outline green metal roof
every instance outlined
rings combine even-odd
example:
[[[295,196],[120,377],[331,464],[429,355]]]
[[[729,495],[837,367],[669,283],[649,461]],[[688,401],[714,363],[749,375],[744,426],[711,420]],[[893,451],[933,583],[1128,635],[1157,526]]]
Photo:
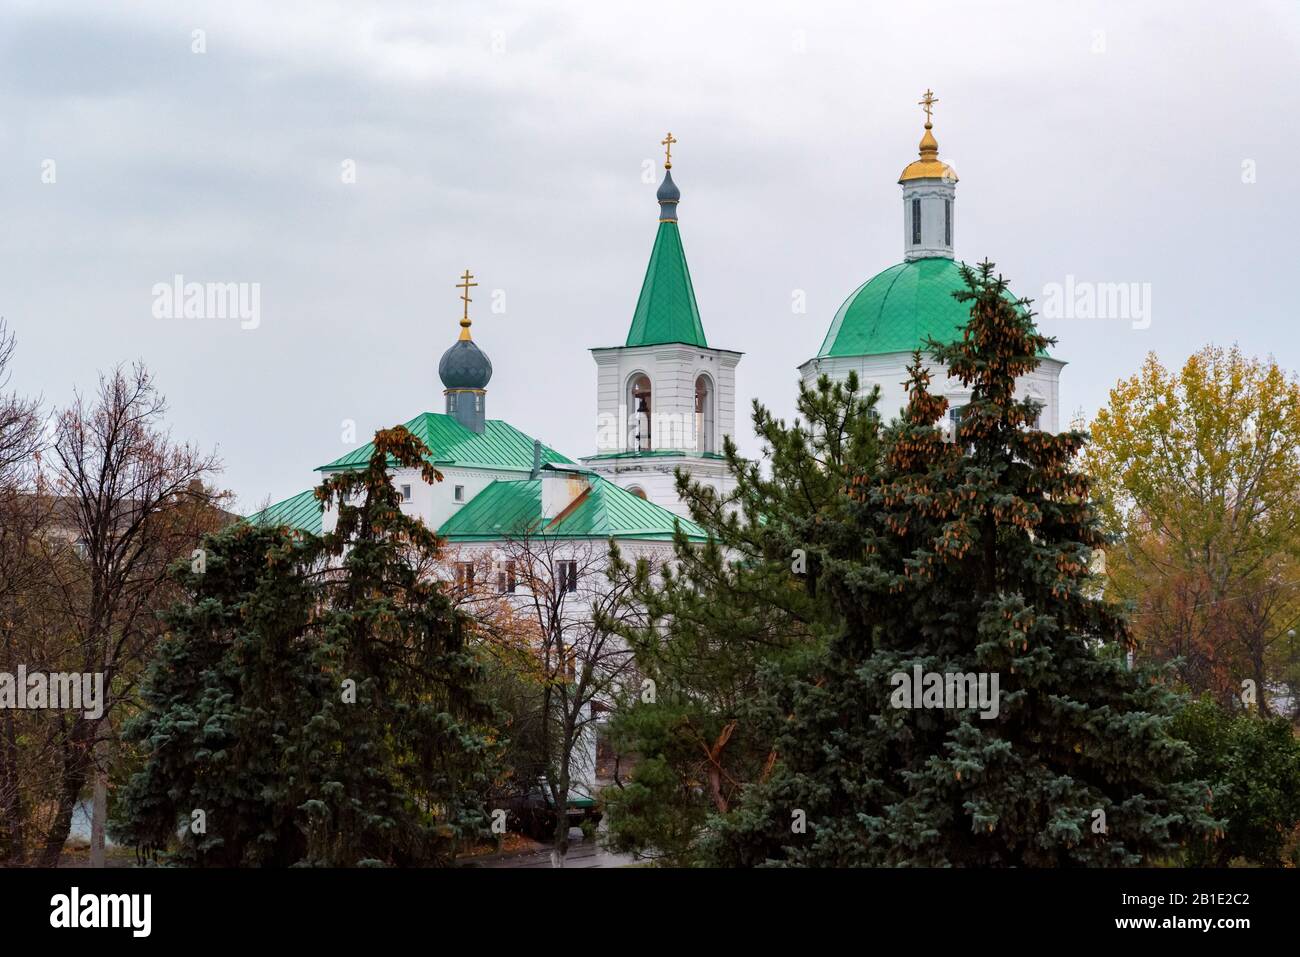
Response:
[[[661,221],[625,345],[636,346],[681,343],[708,348],[698,309],[677,223],[668,221]]]
[[[960,274],[960,264],[948,258],[927,258],[900,263],[881,272],[863,284],[848,297],[836,314],[817,357],[877,355],[924,349],[927,337],[942,342],[957,341],[970,317],[970,305],[953,299],[953,292],[966,288]]]
[[[246,521],[251,524],[272,526],[283,525],[316,535],[322,534],[322,512],[321,503],[315,499],[314,489],[309,489],[292,497],[272,505],[247,517]]]
[[[455,466],[530,471],[533,464],[533,439],[502,420],[486,420],[483,433],[476,433],[447,414],[425,412],[403,424],[431,450],[429,461],[436,466]],[[365,467],[373,451],[373,443],[366,444],[321,467],[316,471],[326,471]],[[573,464],[571,460],[543,444],[542,449],[542,464]]]
[[[679,523],[690,537],[702,541],[707,537],[699,526],[590,472],[579,472],[589,483],[589,490],[555,519],[546,524],[541,517],[541,479],[495,481],[476,496],[443,524],[437,533],[452,541],[474,541],[495,540],[527,534],[561,538],[671,540],[675,524]]]

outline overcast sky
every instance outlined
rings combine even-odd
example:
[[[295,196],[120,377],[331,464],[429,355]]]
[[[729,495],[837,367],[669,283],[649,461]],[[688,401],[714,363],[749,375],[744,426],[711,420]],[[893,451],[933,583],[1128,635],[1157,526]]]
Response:
[[[0,1],[0,311],[20,338],[14,386],[60,405],[116,362],[143,359],[168,397],[173,435],[216,448],[243,509],[309,488],[315,467],[345,452],[340,423],[355,420],[359,437],[442,405],[436,361],[458,334],[457,275],[468,266],[478,275],[474,336],[495,364],[487,411],[576,458],[595,446],[595,367],[587,349],[623,343],[656,230],[656,180],[643,173],[671,129],[683,237],[709,344],[745,352],[737,374],[743,414],[752,396],[790,415],[800,362],[814,355],[839,304],[865,279],[903,258],[898,172],[916,156],[922,91],[934,88],[939,151],[960,173],[955,243],[960,259],[993,258],[1019,294],[1040,298],[1048,284],[1075,281],[1150,283],[1151,325],[1137,330],[1129,319],[1043,319],[1045,333],[1059,337],[1063,419],[1100,408],[1110,387],[1152,349],[1171,365],[1208,342],[1232,344],[1300,369],[1296,220],[1300,205],[1300,5],[1293,2],[1177,3],[675,3],[134,2],[114,4]],[[259,283],[260,321],[155,318],[153,287],[180,274],[188,281]],[[737,424],[743,450],[757,451],[747,416]],[[806,293],[806,314],[791,309],[796,289]]]

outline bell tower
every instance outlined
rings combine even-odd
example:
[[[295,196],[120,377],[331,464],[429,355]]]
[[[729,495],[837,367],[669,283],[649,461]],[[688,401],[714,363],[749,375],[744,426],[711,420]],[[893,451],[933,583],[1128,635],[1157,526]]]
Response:
[[[597,451],[582,462],[616,483],[684,516],[687,512],[677,496],[672,472],[679,467],[691,473],[692,478],[724,490],[730,479],[722,453],[724,439],[735,431],[735,370],[742,353],[710,347],[706,339],[682,243],[678,215],[681,193],[673,179],[671,150],[678,141],[670,132],[660,144],[665,147],[664,177],[656,193],[659,212],[656,239],[624,345],[591,349],[598,368]]]

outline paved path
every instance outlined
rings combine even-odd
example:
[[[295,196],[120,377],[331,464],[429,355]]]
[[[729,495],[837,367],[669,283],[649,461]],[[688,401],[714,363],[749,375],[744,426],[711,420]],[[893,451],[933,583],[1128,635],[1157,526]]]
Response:
[[[611,853],[601,848],[593,841],[573,841],[565,860],[565,868],[623,867],[637,863],[632,856]],[[488,868],[551,868],[550,849],[543,849],[503,857],[481,858],[468,866]]]

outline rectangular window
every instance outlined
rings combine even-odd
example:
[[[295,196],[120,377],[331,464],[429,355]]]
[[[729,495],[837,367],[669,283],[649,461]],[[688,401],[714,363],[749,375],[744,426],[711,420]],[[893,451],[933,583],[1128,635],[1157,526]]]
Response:
[[[403,502],[410,502],[412,499],[412,486],[408,484],[403,484],[401,487],[401,496]]]
[[[448,393],[446,397],[446,406],[448,414],[454,414],[456,409],[456,397],[455,393]]]
[[[459,502],[465,502],[465,487],[462,485],[456,485],[454,488],[454,501]]]
[[[950,407],[948,414],[950,435],[951,441],[957,441],[958,432],[961,422],[964,406]]]
[[[950,247],[952,244],[952,229],[951,206],[951,200],[945,199],[945,245]]]
[[[919,199],[912,199],[912,245],[918,245],[921,243],[921,203]]]
[[[472,562],[456,562],[456,576],[455,581],[458,588],[467,591],[473,588],[474,580],[474,567]]]
[[[501,594],[515,594],[517,585],[515,562],[511,560],[499,563],[497,573],[497,591]]]
[[[559,561],[558,566],[558,580],[557,585],[560,592],[571,593],[577,591],[578,575],[578,561]]]

